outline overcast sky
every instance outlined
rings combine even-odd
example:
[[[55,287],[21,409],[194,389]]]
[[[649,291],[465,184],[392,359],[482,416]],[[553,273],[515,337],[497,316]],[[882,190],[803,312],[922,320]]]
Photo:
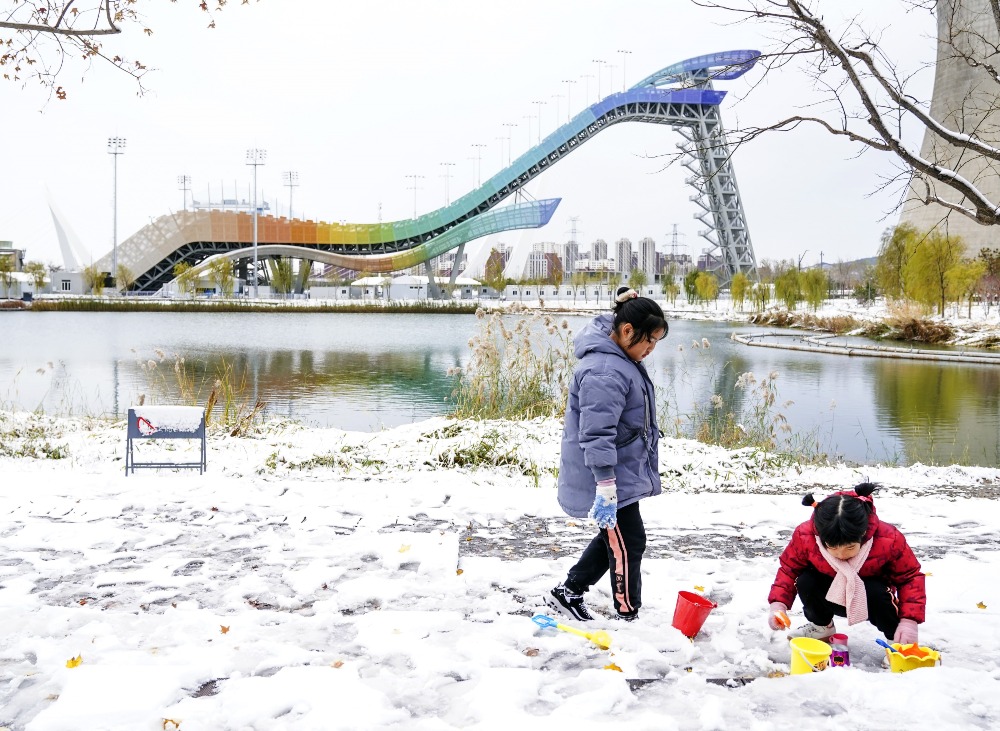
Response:
[[[113,168],[107,137],[126,137],[125,153],[118,158],[118,241],[184,204],[177,176],[191,176],[189,199],[249,198],[253,170],[245,164],[248,147],[267,149],[266,165],[258,169],[259,187],[274,210],[287,215],[290,191],[281,174],[299,173],[292,201],[294,215],[322,221],[375,222],[411,218],[436,208],[468,191],[475,183],[478,153],[482,181],[498,171],[510,151],[515,158],[537,140],[539,112],[543,137],[588,102],[607,94],[684,58],[725,50],[769,47],[765,29],[677,0],[623,0],[619,2],[509,0],[498,7],[462,0],[377,0],[348,4],[317,0],[270,0],[226,9],[210,31],[194,0],[146,4],[153,37],[130,32],[105,39],[105,49],[137,57],[155,69],[145,81],[151,92],[137,97],[134,81],[109,67],[68,61],[62,80],[69,99],[48,101],[42,88],[0,82],[0,240],[13,240],[32,260],[61,261],[45,196],[47,188],[94,259],[110,251],[113,238]],[[896,195],[878,191],[880,174],[892,174],[892,159],[873,152],[857,157],[857,149],[834,137],[802,130],[763,139],[737,152],[735,169],[757,258],[798,258],[806,264],[873,256],[882,230],[896,222]],[[578,241],[653,238],[668,252],[675,223],[680,245],[695,256],[705,247],[681,166],[664,171],[662,155],[673,153],[680,137],[667,126],[629,123],[605,131],[531,183],[532,196],[563,198],[550,225],[527,235],[535,241],[566,241],[577,217]],[[717,84],[731,92],[722,105],[725,127],[775,120],[809,99],[809,83],[792,72],[771,77],[743,98],[760,73],[753,70],[741,80]],[[900,15],[900,3],[823,0],[824,13],[867,12],[874,26],[889,27],[887,38],[909,67],[934,61],[933,20],[928,14]],[[924,92],[930,94],[932,74],[924,72]]]

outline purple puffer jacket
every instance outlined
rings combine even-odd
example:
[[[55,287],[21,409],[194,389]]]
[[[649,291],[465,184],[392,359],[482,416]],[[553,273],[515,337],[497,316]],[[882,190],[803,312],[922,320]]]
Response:
[[[632,361],[611,338],[612,314],[597,316],[575,338],[575,354],[579,360],[570,387],[562,440],[558,488],[558,503],[569,516],[585,518],[594,503],[597,480],[615,477],[619,508],[661,492],[658,453],[659,431],[656,421],[655,395],[653,385],[643,365]]]

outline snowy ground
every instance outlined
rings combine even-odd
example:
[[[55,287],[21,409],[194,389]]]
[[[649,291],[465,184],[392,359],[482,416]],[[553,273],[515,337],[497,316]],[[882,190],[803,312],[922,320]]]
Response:
[[[1000,470],[981,468],[800,468],[690,442],[667,440],[662,449],[665,493],[641,504],[650,537],[640,620],[623,626],[603,617],[593,624],[612,633],[612,648],[604,652],[572,634],[537,628],[530,619],[594,531],[591,525],[564,517],[556,505],[553,472],[558,456],[558,422],[476,423],[436,419],[374,434],[273,424],[258,438],[212,437],[207,472],[149,471],[123,476],[124,426],[0,414],[7,454],[63,448],[66,460],[0,456],[0,728],[33,731],[113,729],[117,731],[323,729],[592,729],[623,722],[633,729],[994,729],[1000,727],[1000,501]],[[788,641],[766,628],[766,596],[784,540],[809,513],[798,501],[806,489],[822,496],[866,478],[887,486],[876,497],[881,517],[903,528],[928,574],[928,622],[920,628],[922,643],[942,651],[943,665],[898,675],[883,669],[874,627],[848,627],[853,667],[790,677]],[[720,604],[692,643],[670,625],[677,591],[699,588]],[[611,611],[607,586],[589,595],[596,612]],[[760,675],[761,679],[734,689],[709,679]]]

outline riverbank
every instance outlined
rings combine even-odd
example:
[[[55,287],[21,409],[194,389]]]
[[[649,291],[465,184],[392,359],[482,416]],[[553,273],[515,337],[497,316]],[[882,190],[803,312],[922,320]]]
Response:
[[[827,300],[815,311],[801,309],[790,311],[783,307],[772,307],[762,312],[749,312],[724,299],[708,305],[661,302],[669,319],[738,323],[864,337],[879,341],[946,345],[956,347],[1000,349],[1000,307],[949,308],[945,317],[923,315],[918,308],[887,303],[881,298],[870,304],[859,304],[853,298]],[[0,309],[15,309],[39,312],[61,311],[124,312],[210,312],[380,313],[391,312],[425,314],[473,314],[478,308],[540,310],[557,314],[577,315],[607,311],[608,303],[580,299],[576,302],[535,300],[515,301],[482,300],[426,301],[296,300],[186,300],[115,297],[42,297],[30,303],[13,300],[0,300]]]
[[[590,521],[566,518],[556,503],[555,479],[561,426],[556,420],[472,422],[434,419],[372,434],[271,422],[249,439],[209,434],[208,472],[162,470],[123,475],[124,423],[0,413],[4,446],[44,435],[62,459],[1,455],[0,524],[0,727],[29,731],[61,731],[68,728],[205,730],[406,728],[422,731],[496,727],[497,719],[526,728],[601,728],[610,717],[626,717],[634,728],[802,728],[804,718],[822,718],[831,728],[929,726],[947,731],[1000,726],[1000,593],[982,578],[1000,570],[1000,470],[969,467],[812,467],[770,461],[752,450],[730,451],[687,440],[665,439],[660,450],[664,494],[641,502],[649,542],[643,563],[643,604],[638,621],[624,625],[611,619],[610,587],[601,582],[586,597],[599,618],[588,628],[609,631],[612,647],[604,652],[575,635],[538,628],[531,619],[595,532]],[[809,514],[799,500],[806,491],[820,498],[865,479],[885,485],[875,496],[880,517],[901,527],[927,575],[928,611],[920,642],[942,652],[942,666],[898,675],[883,669],[877,631],[866,623],[841,628],[850,634],[851,668],[830,668],[820,676],[789,676],[789,642],[767,628],[767,593],[788,533]],[[718,604],[692,642],[670,626],[678,590],[701,592]],[[886,697],[893,698],[891,723],[883,724]],[[725,678],[749,678],[756,681],[726,688]],[[797,603],[791,613],[796,624],[804,621]]]

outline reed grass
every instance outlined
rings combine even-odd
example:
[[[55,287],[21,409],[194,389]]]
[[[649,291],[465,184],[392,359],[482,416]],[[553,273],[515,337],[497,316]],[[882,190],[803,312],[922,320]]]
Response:
[[[146,375],[153,401],[204,407],[206,426],[220,429],[235,437],[250,435],[260,430],[267,401],[250,393],[247,368],[237,370],[230,361],[221,358],[213,380],[206,371],[199,375],[189,365],[184,356],[172,355],[172,365],[166,354],[157,350],[157,358],[139,362],[140,369]],[[140,406],[146,402],[146,394],[139,397]]]
[[[456,380],[451,399],[455,406],[451,415],[456,418],[528,420],[541,416],[561,417],[565,410],[574,362],[572,333],[565,318],[559,323],[550,315],[512,307],[507,314],[477,310],[476,315],[480,322],[480,331],[469,342],[471,357],[468,366],[448,371]]]

